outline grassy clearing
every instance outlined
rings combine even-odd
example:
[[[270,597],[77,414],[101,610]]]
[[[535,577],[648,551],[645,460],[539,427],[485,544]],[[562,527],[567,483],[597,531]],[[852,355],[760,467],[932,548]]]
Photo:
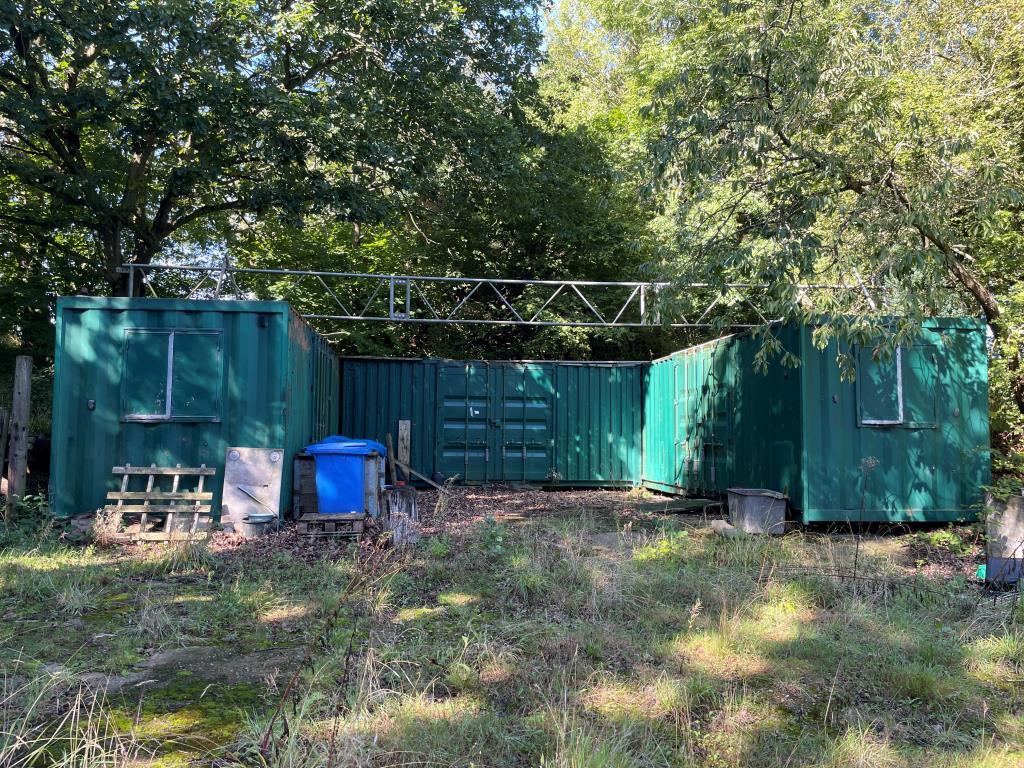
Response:
[[[879,545],[859,553],[860,568],[870,579],[842,580],[814,574],[849,568],[854,557],[852,538],[799,535],[780,540],[724,540],[670,517],[633,529],[614,519],[582,513],[507,525],[490,518],[460,535],[427,539],[389,586],[390,606],[373,628],[364,679],[331,718],[313,703],[297,719],[281,764],[293,765],[694,766],[1011,766],[1022,765],[1024,633],[1020,617],[979,609],[960,578],[909,580],[903,554]]]
[[[622,767],[638,766],[969,767],[1024,765],[1024,617],[993,605],[978,606],[962,575],[930,575],[915,537],[870,541],[857,554],[860,579],[822,576],[851,568],[853,537],[800,534],[780,540],[718,539],[692,519],[670,516],[639,518],[578,509],[506,520],[496,513],[427,537],[355,589],[326,633],[319,630],[355,571],[352,552],[325,557],[272,548],[226,553],[207,550],[134,552],[66,547],[49,540],[8,546],[0,556],[0,613],[7,614],[0,658],[18,696],[4,696],[4,734],[28,733],[68,753],[85,754],[76,744],[106,744],[106,763],[90,752],[91,764],[164,763],[302,768],[399,765]],[[130,684],[97,702],[79,691],[97,670],[130,678]],[[168,664],[146,669],[145,659],[196,645],[214,660],[206,666]],[[276,706],[306,646],[314,651],[280,710]],[[39,702],[20,720],[13,705],[34,690]],[[91,712],[74,740],[65,714]],[[960,546],[943,534],[941,547]]]
[[[145,757],[145,764],[182,765],[197,760],[205,763],[236,738],[248,718],[275,705],[279,696],[279,680],[294,670],[306,646],[313,642],[325,607],[333,604],[352,574],[353,561],[350,549],[298,557],[283,542],[281,551],[242,548],[218,552],[201,543],[129,549],[67,546],[51,533],[9,536],[0,550],[0,667],[4,684],[0,692],[0,765],[134,765]]]

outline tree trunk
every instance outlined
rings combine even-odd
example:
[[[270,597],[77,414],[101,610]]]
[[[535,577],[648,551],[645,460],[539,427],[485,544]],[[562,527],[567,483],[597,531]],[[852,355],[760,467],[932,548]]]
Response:
[[[99,240],[105,267],[106,280],[114,296],[129,296],[128,285],[128,276],[119,271],[123,261],[120,226],[112,221],[96,229]]]
[[[135,271],[134,280],[120,268],[127,262],[138,265],[149,265],[160,249],[141,237],[136,238],[130,258],[126,259],[123,249],[123,231],[120,225],[113,223],[98,230],[106,271],[107,282],[113,296],[132,296],[139,297],[144,295],[144,286],[140,271]]]
[[[1006,326],[997,298],[977,277],[968,270],[959,253],[945,244],[938,243],[947,258],[952,274],[976,300],[980,306],[992,331],[1000,353],[1007,356],[1007,369],[1011,376],[1010,386],[1013,400],[1019,412],[1024,416],[1024,369],[1022,369],[1022,356],[1024,352],[1014,340],[1012,329]]]

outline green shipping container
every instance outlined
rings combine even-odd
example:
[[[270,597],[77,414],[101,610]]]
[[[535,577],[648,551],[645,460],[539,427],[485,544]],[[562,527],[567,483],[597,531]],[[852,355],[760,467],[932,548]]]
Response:
[[[511,482],[589,486],[631,486],[639,484],[640,467],[641,391],[643,363],[505,362],[347,358],[342,361],[342,433],[349,437],[371,438],[384,443],[388,434],[397,442],[399,420],[410,421],[410,462],[413,469],[429,477],[436,473],[468,483]]]
[[[984,324],[978,320],[929,320],[919,338],[886,361],[874,361],[871,346],[848,349],[856,365],[856,381],[841,381],[835,341],[823,350],[814,348],[811,327],[780,326],[776,333],[782,345],[803,361],[797,369],[773,361],[764,374],[754,371],[754,357],[762,342],[748,334],[728,337],[676,353],[654,363],[644,372],[643,485],[671,493],[723,494],[729,486],[765,488],[785,492],[803,522],[844,521],[938,522],[974,519],[982,502],[982,486],[989,481],[987,362]]]
[[[227,447],[285,448],[280,510],[287,511],[291,501],[292,457],[306,445],[335,432],[338,421],[339,362],[329,345],[283,302],[180,300],[76,297],[57,300],[50,501],[58,518],[91,512],[102,506],[117,482],[111,472],[114,465],[206,466],[218,469],[209,486],[215,491],[213,514],[218,515]]]
[[[989,474],[985,324],[974,320],[930,320],[917,340],[886,361],[873,360],[871,347],[847,349],[856,364],[856,381],[841,381],[835,341],[823,351],[812,346],[812,327],[779,326],[774,331],[785,349],[802,359],[797,369],[772,362],[763,374],[753,369],[760,340],[748,334],[725,337],[650,363],[501,362],[346,358],[340,364],[326,342],[282,302],[70,298],[58,300],[50,503],[61,517],[96,510],[116,483],[110,468],[121,464],[214,466],[217,512],[227,446],[285,448],[288,459],[308,444],[334,433],[397,443],[400,421],[410,421],[410,464],[423,475],[457,476],[468,483],[508,482],[574,486],[643,486],[667,493],[717,496],[730,487],[759,487],[785,492],[802,521],[951,521],[975,518]],[[281,510],[290,506],[291,460],[284,466]]]

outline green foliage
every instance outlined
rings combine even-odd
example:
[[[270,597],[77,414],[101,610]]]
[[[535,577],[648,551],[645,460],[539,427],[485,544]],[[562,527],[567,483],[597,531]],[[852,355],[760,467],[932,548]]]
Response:
[[[45,338],[54,295],[125,289],[117,268],[125,259],[146,264],[158,253],[193,259],[222,251],[227,233],[267,216],[300,226],[304,216],[322,214],[334,221],[373,224],[391,220],[408,196],[474,154],[474,114],[515,112],[520,94],[528,94],[541,45],[536,12],[530,4],[509,6],[499,0],[467,0],[459,4],[397,0],[316,5],[304,1],[277,6],[234,0],[188,0],[94,3],[66,0],[52,4],[8,3],[0,7],[0,22],[6,31],[0,46],[1,175],[4,191],[0,199],[0,339],[12,333],[26,346]]]
[[[438,559],[445,559],[452,554],[452,540],[450,536],[446,534],[440,534],[426,540],[426,548],[431,557]]]
[[[631,6],[604,0],[566,2],[551,29],[551,77],[568,121],[620,126],[630,134],[617,141],[637,182],[648,179],[654,217],[648,223],[660,272],[678,283],[707,282],[709,290],[666,292],[663,311],[685,315],[717,296],[716,322],[830,318],[816,339],[823,345],[834,336],[856,343],[883,336],[885,351],[913,339],[924,316],[955,313],[984,314],[997,336],[992,371],[993,424],[1006,446],[1020,449],[1024,408],[1021,295],[1024,276],[1021,213],[1024,196],[1024,112],[1020,105],[1024,19],[1020,5],[1009,0],[803,3],[770,0],[736,3],[662,1]],[[727,282],[764,284],[759,316]],[[808,293],[795,289],[796,283],[839,284],[849,287]],[[638,142],[650,151],[645,157],[634,150]]]
[[[653,254],[649,206],[638,193],[640,141],[628,113],[575,115],[566,102],[573,86],[553,65],[538,76],[543,53],[536,4],[478,0],[455,4],[383,0],[370,8],[348,1],[326,7],[300,3],[278,7],[228,0],[88,4],[70,0],[52,5],[14,4],[0,11],[8,35],[0,45],[1,107],[6,119],[0,173],[7,182],[0,206],[0,337],[13,347],[50,354],[52,301],[61,294],[125,291],[122,261],[217,261],[226,256],[241,266],[505,277],[616,279],[641,277]],[[644,357],[676,347],[662,331],[633,334],[586,329],[424,328],[345,324],[334,338],[342,352],[502,357]],[[287,299],[306,311],[337,309],[325,292],[272,282],[242,286],[257,296]],[[156,288],[175,292],[187,290],[178,278],[164,278]],[[537,309],[545,297],[521,297],[524,307]],[[567,295],[548,307],[557,315]]]
[[[401,209],[385,221],[370,224],[342,221],[330,214],[306,219],[302,228],[270,216],[226,235],[233,262],[242,266],[303,268],[363,273],[422,274],[515,278],[615,280],[641,276],[652,255],[642,224],[646,216],[631,184],[624,181],[603,137],[581,126],[567,131],[541,100],[523,99],[532,109],[519,113],[496,113],[485,102],[465,111],[462,130],[472,151],[440,168],[399,201]],[[578,328],[428,327],[346,323],[330,327],[338,347],[344,352],[494,358],[632,358],[658,354],[672,347],[661,329],[643,334]],[[242,277],[242,287],[256,295],[287,299],[303,312],[337,314],[338,304],[319,284]],[[462,314],[479,318],[494,317],[489,296],[471,297]],[[434,306],[451,306],[451,286],[424,287],[424,298]],[[520,311],[539,311],[551,292],[515,296]],[[546,307],[553,318],[576,305],[568,293]],[[369,283],[352,303],[361,306],[373,293]]]
[[[495,557],[503,555],[505,547],[506,527],[502,524],[497,522],[493,516],[488,515],[485,519],[482,528],[481,544],[484,550],[490,556]]]
[[[962,558],[971,554],[974,549],[973,542],[964,538],[962,532],[951,528],[937,530],[914,534],[914,538],[921,544],[947,552],[956,557]]]
[[[0,521],[0,546],[43,541],[53,533],[55,525],[46,496],[39,494],[27,494],[15,502],[13,513]]]

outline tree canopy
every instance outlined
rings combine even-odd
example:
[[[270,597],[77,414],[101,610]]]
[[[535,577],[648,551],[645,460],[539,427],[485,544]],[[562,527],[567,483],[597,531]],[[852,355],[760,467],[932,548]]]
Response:
[[[584,70],[587,79],[565,110],[593,125],[612,118],[642,140],[643,149],[626,160],[642,169],[633,176],[638,194],[646,194],[658,213],[649,220],[662,273],[681,284],[697,281],[723,287],[730,282],[765,284],[768,316],[799,320],[827,317],[818,340],[884,338],[888,348],[915,334],[922,316],[961,313],[985,317],[996,338],[993,368],[994,413],[1004,428],[1024,411],[1024,378],[1021,374],[1024,297],[1022,64],[1024,60],[1024,10],[1008,0],[941,0],[935,3],[762,0],[738,3],[663,1],[630,6],[603,0],[578,0],[563,6],[556,29],[563,78]],[[850,289],[809,296],[800,283],[846,284]],[[681,311],[687,308],[687,293],[681,290],[672,296]]]
[[[0,214],[6,228],[28,228],[34,232],[81,231],[101,254],[105,280],[115,289],[121,286],[117,269],[125,259],[146,264],[171,241],[202,242],[210,217],[227,212],[279,215],[298,223],[305,214],[328,210],[343,221],[378,222],[439,164],[474,150],[466,131],[468,109],[512,110],[538,59],[538,32],[534,9],[493,0],[468,0],[458,3],[399,0],[264,3],[241,0],[145,0],[141,2],[4,3],[0,15],[7,34],[0,49],[0,172],[11,186]]]
[[[1024,97],[1024,12],[1014,0],[848,0],[716,2],[563,0],[548,10],[533,2],[372,0],[270,4],[248,0],[146,0],[97,4],[64,1],[0,5],[6,35],[0,43],[0,276],[0,333],[28,344],[45,338],[52,298],[59,293],[124,291],[117,267],[124,261],[229,259],[242,266],[520,278],[670,279],[678,289],[663,293],[662,317],[672,318],[716,297],[715,323],[823,319],[818,341],[882,339],[881,353],[912,336],[926,315],[957,313],[984,316],[993,331],[993,414],[997,428],[1021,435],[1024,304]],[[504,357],[649,357],[691,340],[667,329],[639,333],[568,329],[452,329],[351,325],[336,337],[342,351]],[[315,310],[328,297],[280,286],[270,291]],[[725,286],[737,282],[759,284],[758,313]],[[810,294],[802,282],[846,287]]]

